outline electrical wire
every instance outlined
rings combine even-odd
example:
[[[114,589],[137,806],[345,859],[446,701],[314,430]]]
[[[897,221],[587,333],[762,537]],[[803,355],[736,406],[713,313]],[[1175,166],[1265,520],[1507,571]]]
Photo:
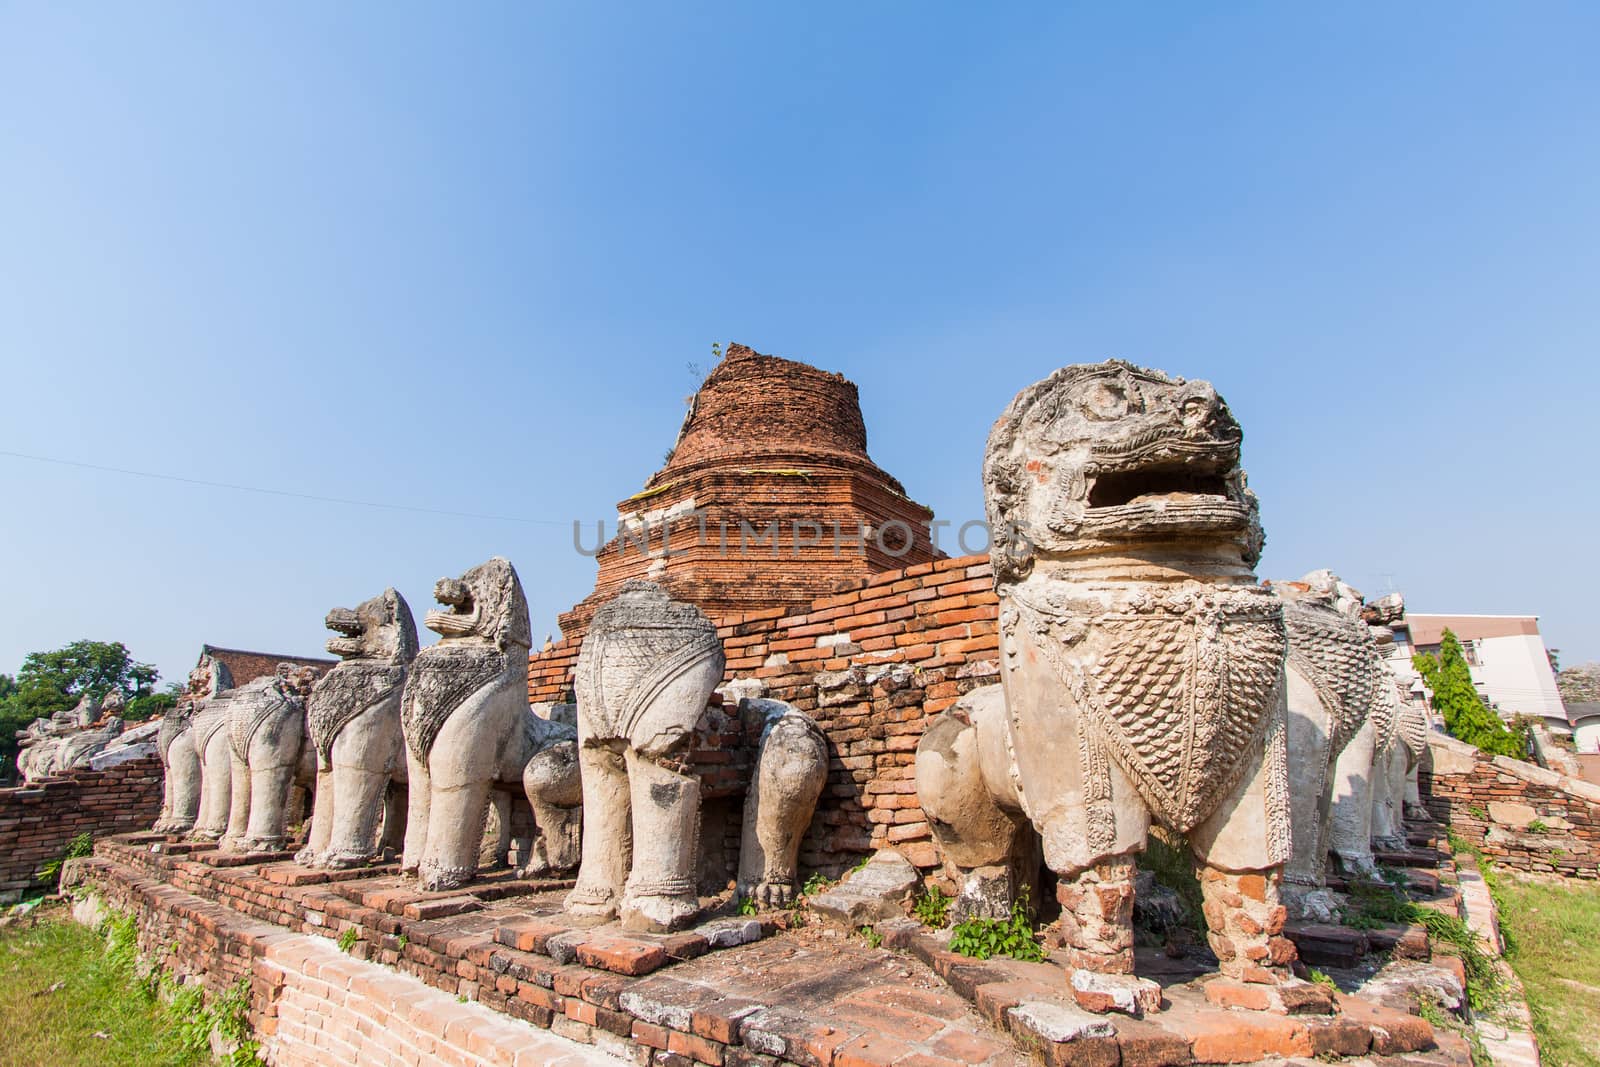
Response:
[[[0,456],[90,470],[212,488],[217,488],[326,503],[480,520],[564,527],[570,523],[554,520],[474,513],[401,504],[359,500],[294,491],[214,481],[184,476],[137,470],[0,449]]]

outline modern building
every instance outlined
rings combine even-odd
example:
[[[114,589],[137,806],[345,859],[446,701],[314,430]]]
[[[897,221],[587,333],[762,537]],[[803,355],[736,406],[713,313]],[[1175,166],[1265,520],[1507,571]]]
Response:
[[[1600,702],[1567,702],[1566,709],[1572,728],[1574,742],[1579,755],[1600,755]]]
[[[1438,652],[1446,628],[1460,640],[1474,683],[1483,697],[1507,720],[1519,714],[1540,717],[1564,733],[1569,729],[1567,715],[1557,689],[1555,675],[1535,615],[1456,615],[1407,613],[1389,624],[1395,635],[1395,649],[1391,654],[1396,664],[1408,664],[1414,654]],[[1409,670],[1414,692],[1420,689],[1422,680]],[[1403,680],[1408,674],[1397,668]]]

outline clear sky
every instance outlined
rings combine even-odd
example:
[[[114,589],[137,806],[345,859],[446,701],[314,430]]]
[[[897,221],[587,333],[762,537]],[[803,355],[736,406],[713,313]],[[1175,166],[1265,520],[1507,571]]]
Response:
[[[1415,611],[1535,613],[1567,663],[1600,658],[1593,551],[1600,515],[1595,406],[1600,369],[1600,7],[1593,4],[958,4],[0,5],[0,452],[466,515],[309,501],[0,456],[0,672],[77,637],[119,641],[180,680],[205,642],[281,653],[318,653],[324,613],[396,585],[421,618],[434,580],[501,553],[520,569],[539,639],[592,585],[595,564],[572,549],[571,520],[604,518],[660,464],[715,340],[841,370],[859,384],[874,459],[945,519],[981,517],[980,456],[988,427],[1015,392],[1063,364],[1115,356],[1215,383],[1246,429],[1245,462],[1263,504],[1268,578],[1330,566],[1370,595],[1399,588]]]

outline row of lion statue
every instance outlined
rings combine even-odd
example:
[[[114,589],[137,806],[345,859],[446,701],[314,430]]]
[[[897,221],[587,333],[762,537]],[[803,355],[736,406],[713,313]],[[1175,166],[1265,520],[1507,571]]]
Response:
[[[956,896],[957,915],[1004,915],[1046,867],[1056,875],[1060,943],[1076,970],[1131,977],[1134,862],[1155,825],[1186,842],[1199,868],[1208,939],[1229,978],[1282,985],[1296,954],[1282,932],[1289,909],[1316,914],[1330,852],[1351,876],[1373,874],[1373,845],[1402,845],[1407,781],[1425,747],[1427,719],[1398,694],[1376,632],[1360,619],[1361,597],[1327,571],[1274,585],[1255,578],[1265,534],[1241,462],[1242,429],[1212,386],[1113,361],[1066,367],[1021,392],[993,426],[982,465],[999,620],[999,684],[975,690],[928,721],[914,760],[918,796]],[[168,787],[160,828],[250,851],[284,848],[286,797],[297,780],[314,790],[309,837],[296,859],[314,867],[368,864],[388,845],[428,889],[461,885],[476,874],[482,842],[497,788],[525,793],[539,830],[525,875],[578,871],[568,910],[668,930],[694,917],[701,787],[687,760],[695,724],[726,671],[714,621],[649,582],[631,582],[593,618],[575,668],[576,708],[531,709],[526,700],[529,613],[514,568],[498,557],[434,588],[439,605],[424,621],[442,639],[420,653],[409,609],[395,590],[327,616],[339,665],[319,678],[291,670],[232,689],[219,664],[203,665],[160,736]],[[784,704],[748,697],[771,713],[748,792],[738,887],[764,904],[785,903],[795,890],[797,849],[827,774],[827,740],[812,720]]]

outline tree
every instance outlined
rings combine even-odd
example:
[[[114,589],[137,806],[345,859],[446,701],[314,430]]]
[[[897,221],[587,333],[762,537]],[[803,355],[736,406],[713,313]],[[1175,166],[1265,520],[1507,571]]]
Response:
[[[175,706],[184,687],[176,683],[171,683],[161,693],[150,693],[130,699],[127,704],[124,717],[128,722],[144,721],[161,714]]]
[[[34,681],[46,684],[72,698],[74,704],[84,693],[99,699],[113,689],[120,689],[127,698],[138,696],[160,676],[154,665],[135,662],[122,642],[110,643],[80,640],[53,651],[31,653],[26,657],[18,674],[18,682],[24,687]]]
[[[1434,707],[1441,713],[1447,730],[1452,736],[1470,743],[1491,754],[1522,758],[1527,754],[1524,739],[1509,728],[1485,703],[1473,684],[1468,666],[1458,638],[1450,629],[1443,632],[1439,654],[1419,654],[1413,657],[1413,664],[1433,694]]]
[[[120,690],[131,706],[141,700],[139,718],[147,717],[176,701],[175,693],[167,704],[167,694],[150,694],[160,673],[153,665],[134,661],[123,643],[79,640],[57,650],[27,654],[15,678],[0,674],[0,758],[8,763],[16,754],[15,733],[37,720],[71,708],[86,694],[100,700],[113,689]]]

